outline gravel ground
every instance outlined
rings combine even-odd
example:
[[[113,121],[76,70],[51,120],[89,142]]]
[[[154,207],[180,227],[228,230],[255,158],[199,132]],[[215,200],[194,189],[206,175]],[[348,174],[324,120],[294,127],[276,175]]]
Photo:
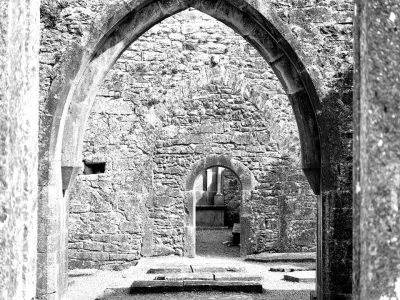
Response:
[[[197,255],[208,257],[219,257],[223,258],[230,257],[240,257],[240,247],[237,245],[229,247],[227,244],[223,244],[223,242],[232,241],[232,235],[231,230],[196,230],[196,251]]]
[[[72,300],[93,300],[97,298],[107,300],[126,300],[130,299],[147,300],[206,300],[211,299],[220,300],[267,300],[271,299],[282,300],[308,300],[310,291],[315,289],[315,283],[298,283],[283,281],[283,275],[291,273],[275,272],[270,272],[269,267],[309,267],[315,265],[311,263],[269,263],[246,261],[239,257],[239,247],[228,247],[221,243],[230,239],[230,231],[218,232],[207,230],[197,232],[197,239],[198,245],[196,258],[186,258],[174,256],[142,258],[137,266],[121,271],[83,270],[74,270],[69,272],[69,287],[65,299]],[[240,267],[245,269],[247,274],[263,276],[262,284],[265,292],[261,294],[230,293],[212,292],[190,293],[152,294],[128,296],[126,290],[134,280],[153,280],[155,275],[146,274],[148,268],[186,266],[190,265],[213,267]],[[106,297],[100,297],[108,288]]]
[[[266,291],[265,293],[261,294],[233,293],[214,292],[192,293],[177,293],[161,294],[131,295],[127,295],[127,291],[115,291],[110,294],[102,299],[109,300],[133,300],[133,296],[135,300],[189,300],[187,299],[194,300],[288,300],[309,299],[309,295],[310,291],[284,291],[280,290],[274,291]]]
[[[75,270],[70,272],[70,284],[65,299],[72,300],[93,300],[102,295],[107,288],[116,289],[126,289],[135,280],[150,280],[154,279],[154,275],[145,273],[149,268],[160,267],[170,267],[186,265],[222,267],[244,267],[249,275],[258,275],[263,276],[263,288],[266,290],[264,294],[238,294],[234,293],[230,294],[218,293],[182,293],[163,295],[158,294],[154,295],[135,295],[133,299],[144,300],[168,300],[176,299],[180,300],[187,299],[203,300],[208,299],[241,299],[246,300],[273,299],[282,300],[280,299],[309,300],[309,292],[315,288],[315,283],[301,283],[287,282],[282,280],[284,274],[290,273],[276,272],[270,272],[269,268],[273,266],[283,266],[279,263],[246,262],[240,258],[211,258],[207,257],[185,258],[173,256],[163,257],[142,258],[137,266],[121,271],[81,270]],[[110,295],[102,299],[113,300],[126,300],[128,296],[120,291]],[[291,265],[309,267],[310,263],[296,263]]]

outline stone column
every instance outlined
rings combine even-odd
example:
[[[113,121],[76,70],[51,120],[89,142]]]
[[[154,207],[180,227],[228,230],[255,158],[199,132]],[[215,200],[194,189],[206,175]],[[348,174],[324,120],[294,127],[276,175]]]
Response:
[[[353,299],[400,299],[400,215],[399,211],[400,193],[400,67],[400,2],[396,0],[356,0],[355,42],[355,86],[354,109],[354,170],[353,174],[354,188],[354,218],[353,235],[354,239],[353,258]]]
[[[222,186],[222,172],[223,168],[219,167],[217,169],[217,194],[221,194]]]
[[[40,33],[39,22],[39,1],[0,0],[0,299],[17,300],[29,300],[35,298],[36,282],[37,209],[37,194],[38,116],[39,81],[38,76],[38,54]]]
[[[221,206],[225,205],[224,204],[224,200],[222,192],[222,174],[223,168],[221,167],[217,167],[217,192],[215,196],[214,197],[214,205]]]
[[[212,168],[208,168],[210,169],[207,169],[207,176],[206,174],[207,180],[207,204],[209,205],[213,205],[213,202],[211,190],[213,176],[213,172]]]

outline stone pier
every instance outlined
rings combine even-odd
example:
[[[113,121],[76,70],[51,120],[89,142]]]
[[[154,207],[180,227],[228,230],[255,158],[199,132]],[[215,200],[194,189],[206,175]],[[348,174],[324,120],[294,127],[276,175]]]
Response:
[[[36,255],[37,233],[37,163],[38,149],[37,142],[38,130],[39,74],[38,70],[39,32],[39,1],[0,0],[0,7],[0,299],[15,300],[29,300],[35,298],[36,284]]]
[[[400,299],[400,224],[399,220],[400,168],[400,126],[399,122],[400,108],[400,33],[400,2],[395,0],[384,1],[376,0],[358,1],[356,3],[355,44],[355,69],[354,126],[354,209],[353,213],[354,219],[353,233],[354,239],[353,266],[353,299]]]

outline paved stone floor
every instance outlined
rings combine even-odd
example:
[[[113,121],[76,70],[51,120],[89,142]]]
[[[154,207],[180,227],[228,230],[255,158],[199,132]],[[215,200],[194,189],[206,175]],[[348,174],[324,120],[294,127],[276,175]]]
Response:
[[[282,263],[272,263],[250,262],[245,261],[241,258],[215,258],[207,257],[185,258],[173,256],[163,257],[142,258],[137,266],[121,271],[81,270],[75,270],[70,272],[70,282],[68,291],[65,299],[72,300],[92,300],[96,299],[115,300],[126,300],[131,299],[148,300],[193,299],[197,300],[216,299],[241,299],[245,300],[272,299],[282,300],[280,299],[309,300],[309,292],[315,288],[315,283],[296,283],[283,281],[283,276],[288,273],[278,272],[270,272],[269,268],[275,266],[282,266]],[[252,294],[228,293],[186,293],[170,294],[166,295],[162,294],[136,295],[132,297],[127,296],[124,290],[129,287],[134,280],[150,280],[154,279],[154,274],[145,274],[149,268],[182,266],[183,265],[189,266],[189,265],[221,267],[232,266],[245,268],[247,274],[260,275],[264,277],[262,282],[265,293],[256,295]],[[114,291],[106,297],[100,297],[108,287]],[[309,267],[311,263],[291,263],[290,265]]]

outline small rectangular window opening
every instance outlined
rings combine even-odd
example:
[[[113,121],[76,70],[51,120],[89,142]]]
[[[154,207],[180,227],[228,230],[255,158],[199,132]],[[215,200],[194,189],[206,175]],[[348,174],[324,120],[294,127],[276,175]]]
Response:
[[[98,162],[94,163],[92,162],[88,162],[84,161],[84,167],[83,174],[86,175],[96,174],[105,173],[106,162]]]

